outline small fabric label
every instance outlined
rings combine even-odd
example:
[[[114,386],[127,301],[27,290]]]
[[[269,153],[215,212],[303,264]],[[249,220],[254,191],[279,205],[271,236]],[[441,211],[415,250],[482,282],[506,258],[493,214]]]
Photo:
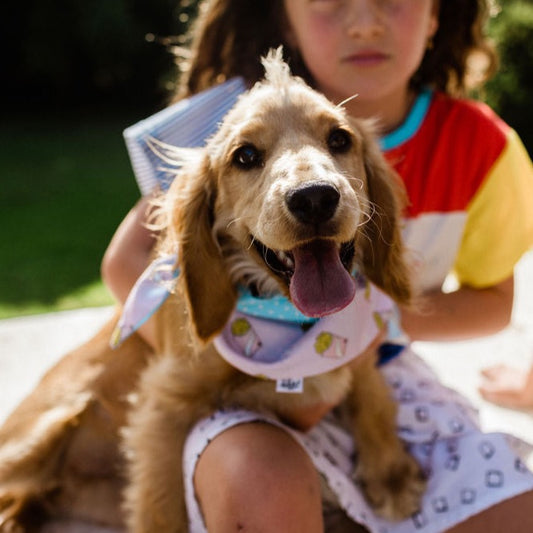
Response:
[[[303,393],[303,386],[304,378],[284,378],[277,380],[276,385],[276,392],[289,393]]]

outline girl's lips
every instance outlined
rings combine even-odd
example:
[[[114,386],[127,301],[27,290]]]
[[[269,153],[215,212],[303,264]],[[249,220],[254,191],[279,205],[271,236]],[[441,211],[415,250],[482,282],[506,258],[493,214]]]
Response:
[[[376,51],[361,51],[346,57],[345,61],[349,63],[355,64],[359,66],[375,66],[380,64],[384,62],[388,59],[388,55],[384,53]]]

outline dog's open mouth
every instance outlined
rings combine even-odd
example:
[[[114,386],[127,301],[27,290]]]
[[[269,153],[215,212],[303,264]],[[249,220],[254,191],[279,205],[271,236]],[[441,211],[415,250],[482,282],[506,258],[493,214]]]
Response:
[[[290,251],[274,251],[255,239],[254,245],[268,268],[287,282],[292,302],[304,315],[311,317],[320,317],[339,311],[348,305],[354,299],[356,283],[350,273],[354,254],[354,247],[352,242],[340,246],[332,240],[318,239],[301,245]]]

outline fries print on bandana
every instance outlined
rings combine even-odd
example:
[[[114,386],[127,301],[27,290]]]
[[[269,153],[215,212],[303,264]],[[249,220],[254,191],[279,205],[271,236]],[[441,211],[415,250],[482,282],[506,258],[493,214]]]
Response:
[[[381,326],[385,325],[393,315],[394,305],[390,298],[370,283],[359,280],[359,288],[353,301],[342,310],[317,320],[302,315],[287,298],[279,295],[272,298],[262,298],[254,296],[242,288],[237,307],[224,330],[213,340],[218,352],[229,364],[250,375],[279,381],[291,380],[300,382],[303,378],[324,373],[343,365],[361,354],[379,333]]]

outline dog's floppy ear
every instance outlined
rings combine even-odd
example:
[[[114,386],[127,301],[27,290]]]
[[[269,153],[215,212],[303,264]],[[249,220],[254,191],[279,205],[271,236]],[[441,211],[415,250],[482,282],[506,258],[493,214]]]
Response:
[[[222,253],[213,233],[214,207],[216,196],[216,183],[211,171],[207,156],[201,155],[198,161],[187,165],[176,179],[181,182],[174,193],[169,199],[172,205],[172,211],[169,231],[174,233],[174,239],[178,242],[180,275],[179,286],[186,298],[193,326],[199,339],[206,341],[223,328],[229,318],[236,301],[236,293],[224,263]],[[174,192],[172,187],[169,193]]]
[[[377,144],[368,132],[364,132],[364,162],[367,180],[370,209],[369,219],[363,227],[363,237],[359,243],[362,248],[362,259],[365,275],[375,284],[381,288],[397,302],[406,304],[410,302],[412,295],[411,283],[409,269],[406,262],[403,242],[401,234],[401,213],[407,201],[406,193],[399,178],[389,166],[382,155]]]

